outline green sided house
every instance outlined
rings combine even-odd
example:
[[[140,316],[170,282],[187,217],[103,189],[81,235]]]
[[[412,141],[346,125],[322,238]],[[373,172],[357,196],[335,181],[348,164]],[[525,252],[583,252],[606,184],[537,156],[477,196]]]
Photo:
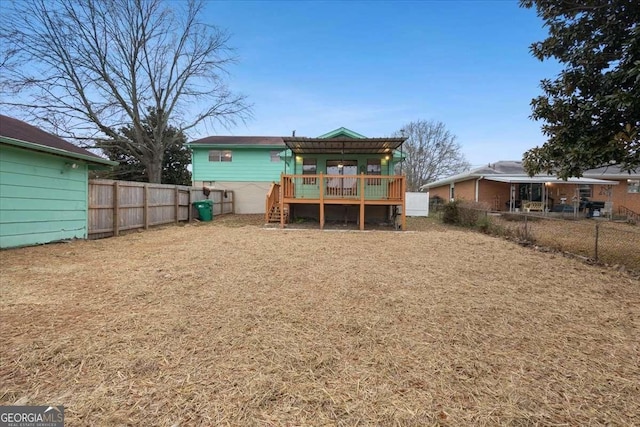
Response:
[[[76,238],[87,238],[88,228],[88,170],[109,167],[117,163],[99,157],[62,139],[16,119],[0,115],[0,248],[18,247]]]
[[[244,214],[264,213],[265,205],[265,196],[269,190],[272,182],[280,180],[280,174],[284,172],[284,159],[283,154],[286,147],[282,137],[222,136],[210,136],[187,144],[192,152],[192,175],[193,185],[197,187],[205,187],[234,192],[234,207],[235,213]]]
[[[401,148],[405,138],[369,138],[345,128],[340,128],[316,138],[298,137],[251,137],[215,136],[201,139],[188,144],[193,154],[193,185],[234,191],[236,213],[264,213],[268,221],[280,223],[282,227],[293,218],[314,218],[323,228],[326,221],[356,221],[364,230],[364,223],[369,223],[394,220],[399,216],[401,225],[404,230],[405,184],[404,176],[395,174],[395,167],[403,158]]]

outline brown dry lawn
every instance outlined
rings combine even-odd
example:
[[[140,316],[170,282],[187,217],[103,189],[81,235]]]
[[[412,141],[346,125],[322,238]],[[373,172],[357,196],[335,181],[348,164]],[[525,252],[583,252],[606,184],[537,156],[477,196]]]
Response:
[[[1,251],[0,356],[0,404],[65,404],[67,426],[354,425],[640,425],[640,282],[630,276],[549,253],[541,253],[477,233],[428,225],[422,232],[351,232],[263,229],[259,218],[226,216],[207,224],[169,227],[108,239]]]
[[[598,224],[598,262],[614,265],[623,265],[628,269],[634,270],[640,274],[640,226],[625,223],[588,219],[573,220],[545,218],[530,216],[527,225],[528,233],[535,243],[546,247],[568,252],[593,259],[595,255],[595,228]],[[507,228],[519,227],[522,231],[524,224],[524,216],[511,215],[520,221],[506,221],[501,217],[492,217],[493,222]]]

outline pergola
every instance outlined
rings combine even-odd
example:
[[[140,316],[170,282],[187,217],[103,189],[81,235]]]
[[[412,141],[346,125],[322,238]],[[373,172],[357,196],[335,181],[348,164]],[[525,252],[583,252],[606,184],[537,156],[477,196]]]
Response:
[[[320,153],[337,154],[382,154],[391,153],[402,145],[406,138],[349,138],[345,137],[325,138],[289,137],[283,137],[285,144],[294,154],[316,154]]]

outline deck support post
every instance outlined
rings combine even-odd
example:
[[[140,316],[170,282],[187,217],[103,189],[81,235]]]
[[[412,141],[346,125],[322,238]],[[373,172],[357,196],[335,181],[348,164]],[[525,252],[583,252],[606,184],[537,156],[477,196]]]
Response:
[[[365,184],[364,173],[361,173],[360,180],[360,210],[359,215],[360,213],[359,227],[360,231],[364,231],[365,215]]]
[[[401,227],[402,231],[406,231],[406,175],[401,178],[402,185],[401,183],[401,187],[402,207],[401,218]]]
[[[320,229],[322,230],[324,229],[325,221],[325,212],[324,199],[325,187],[323,173],[321,172],[319,176],[320,183],[319,188],[319,211]]]
[[[284,218],[285,220],[284,209],[284,194],[285,190],[284,188],[285,182],[284,177],[281,173],[281,183],[279,191],[282,192],[279,194],[280,216],[280,227],[283,228],[285,227]]]

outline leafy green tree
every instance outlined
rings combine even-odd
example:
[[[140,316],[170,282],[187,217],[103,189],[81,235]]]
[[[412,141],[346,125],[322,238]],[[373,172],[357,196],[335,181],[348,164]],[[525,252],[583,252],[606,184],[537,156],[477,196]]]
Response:
[[[124,140],[132,140],[135,131],[131,125],[119,129],[119,134],[123,137],[111,141],[101,140],[97,144],[110,159],[121,163],[111,171],[100,172],[99,177],[123,180],[148,182],[149,175],[145,164],[139,160],[143,157],[139,151],[145,148],[136,148],[122,142]],[[189,150],[184,146],[186,139],[184,134],[180,130],[168,124],[164,131],[162,138],[165,147],[162,160],[161,182],[166,184],[191,185],[191,172],[187,169],[191,159]],[[153,109],[149,109],[148,113],[142,122],[143,128],[150,138],[159,120],[157,112]]]
[[[640,167],[640,4],[637,0],[520,0],[520,6],[527,8],[535,8],[549,30],[549,38],[531,45],[531,53],[540,60],[554,58],[565,66],[555,80],[544,79],[540,84],[545,94],[532,100],[533,119],[545,121],[542,130],[549,140],[540,147],[533,148],[524,154],[524,165],[529,175],[542,172],[555,173],[564,178],[581,175],[585,169],[617,164],[622,170],[631,171]]]

